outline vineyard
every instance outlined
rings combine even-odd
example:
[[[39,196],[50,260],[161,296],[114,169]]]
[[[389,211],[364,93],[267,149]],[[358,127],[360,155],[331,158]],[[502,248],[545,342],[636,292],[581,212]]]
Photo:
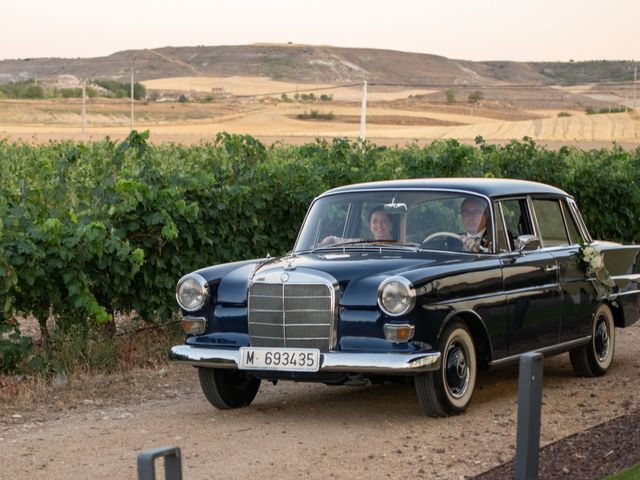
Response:
[[[438,141],[427,146],[383,147],[368,143],[361,144],[338,138],[299,146],[275,144],[268,147],[248,135],[219,134],[214,142],[188,146],[173,144],[151,145],[147,133],[132,132],[124,142],[106,140],[88,143],[58,142],[37,146],[0,140],[0,372],[50,368],[46,356],[33,357],[33,339],[20,331],[18,315],[32,315],[38,322],[45,352],[55,332],[112,332],[115,314],[134,314],[145,322],[161,324],[171,318],[175,309],[174,288],[177,279],[185,273],[210,264],[286,253],[291,248],[308,205],[315,196],[328,188],[358,182],[397,178],[476,176],[520,178],[552,184],[574,194],[594,238],[640,244],[640,148],[631,151],[617,148],[584,151],[571,146],[549,151],[528,138],[501,146],[491,145],[478,136],[475,146],[463,145],[454,140]]]

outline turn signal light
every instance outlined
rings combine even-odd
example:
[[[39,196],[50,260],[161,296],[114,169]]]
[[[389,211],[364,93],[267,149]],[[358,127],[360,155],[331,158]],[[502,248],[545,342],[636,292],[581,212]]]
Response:
[[[206,319],[202,317],[191,317],[187,316],[182,318],[182,327],[184,332],[189,335],[198,335],[204,333],[206,328]]]
[[[415,327],[413,325],[405,324],[384,324],[384,331],[386,340],[395,343],[405,343],[412,339],[414,335],[415,331]]]

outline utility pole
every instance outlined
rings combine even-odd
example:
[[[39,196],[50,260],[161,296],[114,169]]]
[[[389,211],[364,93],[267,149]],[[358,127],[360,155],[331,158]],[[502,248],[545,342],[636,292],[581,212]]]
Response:
[[[131,84],[130,85],[130,130],[134,130],[134,67],[136,55],[135,57],[135,53],[131,58],[130,63]]]
[[[637,73],[637,66],[635,66],[634,69],[634,79],[633,98],[633,110],[635,114],[637,108],[636,97],[636,93]]]
[[[367,89],[367,82],[363,80],[363,85],[362,102],[361,106],[360,129],[360,139],[363,143],[365,140],[366,118]]]
[[[82,142],[86,141],[85,140],[86,117],[86,79],[83,79],[82,88]]]

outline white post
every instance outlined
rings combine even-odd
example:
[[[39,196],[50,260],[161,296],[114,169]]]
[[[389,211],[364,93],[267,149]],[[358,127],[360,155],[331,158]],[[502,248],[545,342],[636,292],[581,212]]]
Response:
[[[82,140],[84,143],[85,139],[86,116],[86,79],[83,79],[82,88]]]
[[[360,129],[360,140],[364,143],[366,136],[365,137],[366,122],[366,114],[367,92],[367,83],[365,80],[363,83],[362,104],[361,108]]]
[[[134,70],[135,56],[134,54],[130,62],[131,72],[130,97],[130,130],[134,130]]]
[[[637,72],[637,67],[638,66],[634,67],[634,79],[633,98],[633,109],[635,115],[637,107],[636,98],[636,92]]]

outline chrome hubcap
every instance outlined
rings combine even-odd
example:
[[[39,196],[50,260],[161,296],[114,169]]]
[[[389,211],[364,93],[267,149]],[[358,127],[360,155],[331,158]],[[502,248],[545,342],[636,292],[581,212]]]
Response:
[[[608,328],[606,319],[601,318],[597,321],[594,337],[594,346],[595,352],[597,357],[600,362],[604,361],[607,357],[609,352],[609,345],[610,345]]]
[[[464,349],[459,343],[455,342],[449,346],[446,359],[446,371],[445,373],[447,386],[451,396],[457,399],[463,396],[466,392],[469,381],[469,367],[466,358]]]

